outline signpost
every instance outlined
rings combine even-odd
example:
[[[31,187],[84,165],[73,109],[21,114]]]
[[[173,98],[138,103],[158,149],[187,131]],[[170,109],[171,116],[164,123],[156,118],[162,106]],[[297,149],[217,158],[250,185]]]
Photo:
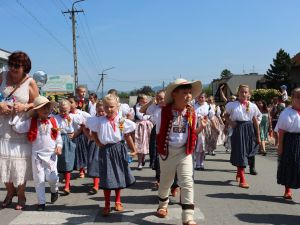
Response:
[[[70,75],[51,75],[53,76],[48,76],[48,79],[46,84],[42,87],[42,91],[45,92],[58,92],[67,93],[74,92],[74,78]]]

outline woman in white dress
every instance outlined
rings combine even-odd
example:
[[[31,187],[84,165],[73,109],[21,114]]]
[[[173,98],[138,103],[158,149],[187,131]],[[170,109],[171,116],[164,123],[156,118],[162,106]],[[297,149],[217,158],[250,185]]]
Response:
[[[7,193],[2,205],[3,208],[8,207],[12,202],[13,197],[17,192],[18,202],[16,206],[16,210],[22,210],[25,206],[26,201],[25,194],[25,189],[26,181],[32,179],[31,150],[31,145],[27,139],[27,134],[19,134],[12,130],[11,126],[9,124],[9,120],[14,114],[18,114],[22,118],[27,110],[33,106],[33,99],[39,95],[38,87],[35,82],[28,74],[31,69],[31,61],[27,54],[23,52],[14,52],[8,58],[9,71],[0,73],[0,181],[5,183]]]

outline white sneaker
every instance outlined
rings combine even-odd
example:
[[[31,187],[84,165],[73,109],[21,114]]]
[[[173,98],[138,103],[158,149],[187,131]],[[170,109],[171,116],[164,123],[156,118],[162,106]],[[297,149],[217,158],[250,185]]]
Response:
[[[138,170],[142,170],[143,168],[142,164],[139,164],[138,166]]]

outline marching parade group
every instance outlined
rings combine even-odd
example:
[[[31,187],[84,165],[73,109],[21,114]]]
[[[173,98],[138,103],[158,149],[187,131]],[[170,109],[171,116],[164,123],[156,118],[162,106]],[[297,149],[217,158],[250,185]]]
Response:
[[[8,70],[0,74],[0,181],[4,183],[7,191],[6,197],[2,203],[3,208],[11,206],[14,195],[18,197],[15,209],[22,210],[26,207],[25,182],[33,179],[37,196],[37,211],[44,211],[46,206],[45,182],[49,182],[52,204],[58,199],[59,174],[62,174],[64,184],[63,193],[66,197],[72,192],[71,173],[77,170],[81,178],[87,176],[93,178],[93,185],[89,194],[96,194],[102,188],[105,202],[102,212],[103,217],[111,214],[110,198],[112,189],[115,193],[114,210],[119,211],[124,210],[121,200],[121,190],[135,184],[135,178],[132,174],[130,164],[132,158],[137,158],[137,170],[142,170],[149,154],[151,167],[155,172],[156,186],[158,190],[158,207],[155,214],[162,219],[168,215],[169,194],[180,193],[180,201],[182,208],[182,224],[187,225],[197,224],[194,220],[194,173],[205,170],[205,157],[209,155],[214,156],[217,145],[224,145],[226,150],[230,155],[230,163],[237,168],[236,180],[241,188],[249,188],[245,175],[245,168],[249,165],[251,175],[258,175],[255,166],[255,154],[267,155],[266,142],[275,139],[273,145],[277,148],[278,158],[277,183],[285,186],[284,199],[292,199],[292,189],[300,188],[300,87],[291,91],[291,105],[286,104],[287,98],[286,85],[281,87],[282,96],[274,98],[269,106],[262,98],[254,103],[250,101],[251,93],[249,86],[240,84],[236,94],[227,99],[221,89],[221,96],[226,104],[217,105],[212,96],[207,96],[202,90],[201,81],[190,82],[180,78],[169,84],[165,90],[158,91],[155,97],[150,99],[144,94],[139,94],[135,105],[131,108],[128,104],[120,103],[117,90],[111,89],[103,99],[98,99],[96,94],[92,93],[86,99],[87,91],[84,86],[78,86],[75,94],[57,102],[40,95],[36,83],[29,75],[31,68],[31,61],[26,53],[19,51],[9,55]]]

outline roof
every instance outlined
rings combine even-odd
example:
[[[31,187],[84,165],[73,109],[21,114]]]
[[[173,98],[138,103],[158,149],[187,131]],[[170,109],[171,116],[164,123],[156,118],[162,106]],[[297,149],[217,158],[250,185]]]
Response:
[[[8,60],[8,58],[11,53],[11,52],[8,51],[0,48],[0,59],[7,60]]]
[[[300,51],[299,53],[295,55],[292,59],[292,60],[295,64],[295,66],[300,66]]]

